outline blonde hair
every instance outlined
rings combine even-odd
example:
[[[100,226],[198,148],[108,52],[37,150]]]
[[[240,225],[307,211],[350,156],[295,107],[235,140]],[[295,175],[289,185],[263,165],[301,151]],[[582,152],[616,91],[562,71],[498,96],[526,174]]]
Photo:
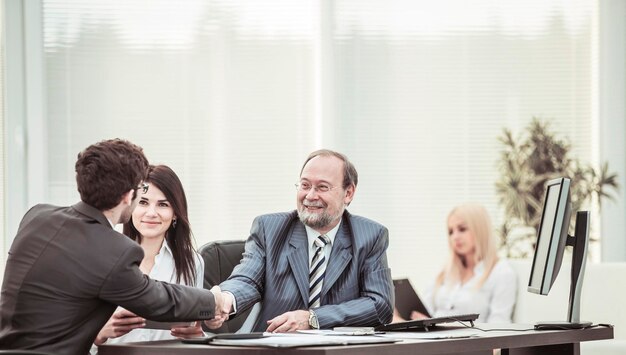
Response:
[[[485,208],[481,205],[473,203],[467,203],[458,206],[452,209],[448,216],[447,221],[454,215],[459,217],[466,223],[469,230],[474,236],[475,244],[474,262],[476,264],[482,261],[484,265],[485,271],[478,283],[476,285],[476,289],[480,289],[490,274],[498,260],[497,253],[496,240],[490,218]],[[450,254],[447,263],[437,277],[435,284],[436,291],[445,281],[455,284],[461,282],[462,271],[464,267],[460,256],[449,247]]]

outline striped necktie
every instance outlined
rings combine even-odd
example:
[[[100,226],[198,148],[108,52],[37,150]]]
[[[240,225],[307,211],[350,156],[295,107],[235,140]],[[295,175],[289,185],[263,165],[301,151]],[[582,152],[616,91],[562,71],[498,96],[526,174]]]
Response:
[[[316,308],[320,306],[320,295],[326,268],[326,259],[324,251],[325,245],[330,242],[330,241],[326,235],[321,235],[315,239],[314,244],[316,248],[315,253],[312,259],[311,263],[309,279],[310,283],[309,302],[309,308]]]

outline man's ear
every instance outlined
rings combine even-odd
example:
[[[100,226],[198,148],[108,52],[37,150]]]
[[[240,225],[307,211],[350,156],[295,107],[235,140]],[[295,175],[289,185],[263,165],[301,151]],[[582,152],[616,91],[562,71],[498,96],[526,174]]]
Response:
[[[344,199],[344,204],[349,205],[354,197],[355,189],[356,191],[356,186],[353,184],[352,184],[346,189]]]

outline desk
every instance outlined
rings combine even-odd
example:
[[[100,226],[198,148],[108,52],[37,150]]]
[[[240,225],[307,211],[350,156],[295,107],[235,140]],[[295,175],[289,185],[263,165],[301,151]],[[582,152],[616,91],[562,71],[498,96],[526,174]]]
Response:
[[[492,355],[492,348],[502,348],[502,355],[529,355],[533,354],[554,355],[580,355],[580,342],[613,338],[613,328],[602,326],[593,328],[580,330],[535,331],[497,331],[481,333],[479,337],[439,340],[425,340],[405,339],[399,342],[390,344],[354,345],[346,346],[328,346],[293,348],[283,349],[217,346],[184,344],[176,340],[100,346],[99,355],[136,355],[195,354],[228,355],[251,354],[267,355],[279,352],[283,355],[400,355],[416,354],[433,355],[439,354]],[[506,325],[507,328],[522,329],[532,328],[532,325]],[[478,324],[481,329],[495,329],[494,325]]]

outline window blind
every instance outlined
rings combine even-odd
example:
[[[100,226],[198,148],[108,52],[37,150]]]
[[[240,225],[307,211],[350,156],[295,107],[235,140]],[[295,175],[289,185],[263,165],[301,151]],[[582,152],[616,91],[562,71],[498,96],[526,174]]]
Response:
[[[77,201],[73,172],[76,153],[94,141],[123,136],[144,147],[151,162],[169,164],[179,175],[188,194],[191,224],[199,245],[218,239],[245,239],[254,215],[295,208],[295,183],[303,159],[314,149],[325,147],[345,152],[356,164],[361,180],[350,210],[383,223],[390,229],[389,259],[394,276],[409,276],[416,285],[425,286],[442,265],[447,252],[445,219],[451,207],[469,200],[485,204],[497,225],[503,221],[494,188],[498,173],[496,163],[500,148],[496,138],[505,126],[518,134],[534,115],[549,120],[556,131],[570,139],[575,155],[588,162],[597,148],[592,144],[593,100],[593,12],[597,1],[513,0],[503,2],[446,0],[436,2],[352,0],[320,1],[88,1],[44,0],[43,28],[47,76],[49,143],[48,150],[49,202],[67,204]]]
[[[4,7],[0,5],[0,53],[2,53],[0,56],[0,91],[3,95],[0,95],[0,155],[2,163],[0,166],[0,201],[3,201],[0,205],[0,229],[2,236],[0,246],[0,266],[0,283],[2,282],[4,267],[6,261],[5,259],[8,252],[8,247],[10,240],[6,235],[5,195],[4,191],[5,187],[5,169],[6,161],[4,145],[5,143],[5,123],[4,116],[5,108],[4,101],[5,76],[4,72],[5,68],[5,58],[4,11]]]

